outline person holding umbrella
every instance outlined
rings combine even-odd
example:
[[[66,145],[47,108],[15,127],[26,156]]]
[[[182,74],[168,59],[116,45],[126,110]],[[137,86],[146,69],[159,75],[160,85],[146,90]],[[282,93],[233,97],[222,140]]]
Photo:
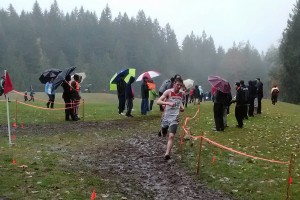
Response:
[[[126,83],[124,79],[124,75],[122,75],[117,83],[117,92],[119,103],[118,107],[119,113],[118,111],[119,115],[124,115],[124,113],[123,113],[125,109],[126,99],[125,97]]]
[[[52,109],[54,108],[55,94],[55,89],[51,88],[53,87],[53,82],[54,78],[50,78],[52,79],[46,83],[45,86],[45,93],[48,95],[49,99],[47,103],[47,108],[49,108],[49,105]]]
[[[79,119],[76,119],[75,115],[74,115],[71,103],[71,89],[72,89],[69,83],[70,79],[71,81],[71,76],[69,75],[67,75],[64,82],[61,83],[61,85],[63,89],[63,93],[62,98],[64,99],[65,105],[65,119],[66,121],[70,121],[70,116],[73,121],[77,121]]]

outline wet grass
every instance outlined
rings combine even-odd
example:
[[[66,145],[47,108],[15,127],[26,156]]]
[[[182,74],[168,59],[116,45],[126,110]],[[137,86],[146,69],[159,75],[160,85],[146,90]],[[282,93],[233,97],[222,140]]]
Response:
[[[116,180],[111,180],[106,177],[100,177],[98,173],[82,164],[82,160],[87,159],[85,152],[97,152],[101,153],[101,149],[108,150],[117,146],[119,141],[130,136],[135,129],[143,130],[147,133],[156,131],[159,124],[159,119],[160,114],[156,106],[155,111],[145,118],[139,115],[140,100],[135,100],[133,115],[137,126],[130,129],[122,129],[122,125],[105,130],[94,127],[73,132],[63,129],[53,130],[54,134],[19,135],[16,129],[16,145],[9,148],[6,133],[0,133],[0,171],[0,194],[15,199],[88,199],[95,188],[98,195],[104,197],[108,195],[110,199],[119,199],[124,195],[118,192],[118,185]],[[298,159],[300,147],[299,134],[300,106],[280,102],[274,106],[266,99],[263,103],[263,114],[245,121],[245,128],[241,129],[235,128],[234,105],[232,106],[228,121],[229,128],[224,132],[212,132],[211,130],[214,125],[212,109],[213,104],[209,102],[202,103],[200,107],[200,115],[188,123],[193,135],[203,135],[228,147],[254,156],[288,162],[290,158],[291,153],[295,153],[296,158],[293,164],[293,182],[291,186],[291,199],[300,199],[300,165]],[[202,154],[202,163],[198,177],[201,181],[206,182],[210,187],[219,189],[231,194],[240,199],[282,199],[286,198],[288,170],[288,165],[284,165],[251,159],[237,154],[220,149],[212,145],[204,143]],[[101,94],[82,94],[85,100],[84,109],[84,121],[120,120],[129,120],[117,114],[117,99],[115,95]],[[25,127],[35,124],[61,124],[73,122],[64,122],[64,110],[45,110],[37,109],[19,104],[16,108],[14,96],[11,96],[10,111],[12,124],[18,109],[17,120],[19,127],[22,122]],[[196,176],[196,169],[199,140],[184,142],[182,163]],[[187,109],[181,116],[181,122],[187,116],[193,116],[198,107],[189,104]],[[6,112],[5,103],[0,102],[0,124],[5,125],[6,121]],[[45,102],[37,101],[33,103],[29,103],[36,106],[45,107]],[[43,93],[35,95],[39,98],[47,99]],[[59,94],[57,94],[57,102],[63,103]],[[12,165],[12,158],[16,158],[16,165]],[[63,104],[56,104],[56,108],[63,107]],[[80,115],[83,119],[82,107],[80,107]],[[19,167],[24,164],[28,167]]]
[[[254,117],[244,121],[244,129],[239,129],[235,127],[236,123],[234,115],[234,104],[231,108],[231,112],[228,117],[228,123],[229,127],[223,132],[215,132],[211,131],[214,126],[212,110],[213,105],[210,101],[201,104],[200,116],[189,122],[189,126],[193,135],[202,135],[228,147],[254,156],[268,159],[289,162],[291,154],[295,155],[295,159],[293,163],[292,174],[293,182],[290,189],[290,195],[291,199],[300,199],[300,164],[298,158],[300,150],[299,126],[300,116],[300,106],[280,102],[274,106],[269,100],[263,100],[263,114]],[[204,142],[201,157],[202,161],[200,171],[198,178],[214,188],[220,189],[237,197],[243,199],[286,199],[289,166],[285,164],[280,164],[253,159],[225,150]],[[199,141],[189,141],[184,144],[183,162],[187,167],[195,172],[196,170]],[[197,109],[194,105],[187,109],[187,115],[193,116]]]

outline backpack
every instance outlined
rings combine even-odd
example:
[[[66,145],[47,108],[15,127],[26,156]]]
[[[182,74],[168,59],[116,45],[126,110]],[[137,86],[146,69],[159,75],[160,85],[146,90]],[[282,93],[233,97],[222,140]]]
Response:
[[[246,87],[242,87],[242,89],[244,93],[244,95],[243,104],[247,104],[249,101],[249,92],[248,87],[244,86]]]

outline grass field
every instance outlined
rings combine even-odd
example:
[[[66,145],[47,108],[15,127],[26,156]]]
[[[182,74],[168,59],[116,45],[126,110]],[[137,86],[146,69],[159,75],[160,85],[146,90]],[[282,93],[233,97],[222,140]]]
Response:
[[[122,137],[130,137],[131,131],[120,131],[118,126],[108,129],[102,129],[95,127],[82,130],[72,131],[61,129],[51,131],[56,134],[45,133],[20,135],[17,128],[14,133],[17,137],[16,145],[9,147],[6,133],[0,132],[1,139],[0,144],[0,194],[15,199],[47,199],[51,198],[58,199],[88,199],[93,189],[100,193],[106,194],[109,190],[111,199],[119,199],[123,196],[118,191],[115,180],[108,180],[103,177],[97,177],[94,172],[77,164],[76,159],[72,160],[72,154],[63,154],[60,150],[69,149],[76,151],[89,151],[94,148],[114,148]],[[292,152],[295,156],[292,171],[293,182],[291,186],[291,199],[300,199],[300,164],[298,160],[298,156],[300,149],[299,125],[300,117],[300,106],[280,102],[274,106],[269,100],[263,100],[262,114],[245,121],[245,129],[235,129],[234,104],[231,108],[231,112],[228,117],[228,128],[223,132],[212,132],[211,130],[214,125],[212,109],[213,104],[209,102],[202,103],[200,107],[200,115],[188,123],[193,135],[202,135],[228,147],[257,157],[289,162]],[[196,175],[196,169],[199,141],[184,141],[183,150],[182,166],[187,168],[193,174],[208,186],[222,190],[240,199],[285,199],[287,188],[288,165],[279,164],[252,159],[221,149],[210,144],[204,143],[201,162],[200,175]],[[17,126],[24,124],[25,128],[37,125],[44,126],[59,124],[63,125],[71,122],[64,122],[64,110],[43,110],[16,103],[15,99],[23,100],[22,96],[10,95],[10,117],[11,123],[15,122],[16,108],[17,112]],[[117,114],[117,96],[109,94],[92,94],[84,93],[84,122],[114,120],[128,120]],[[140,100],[136,99],[134,103],[134,110],[135,120],[142,122],[146,119],[147,123],[139,128],[148,131],[157,128],[159,122],[155,119],[140,116],[139,111]],[[6,108],[4,102],[0,102],[0,124],[5,127],[6,119]],[[190,104],[181,117],[181,121],[186,116],[193,116],[198,107]],[[47,99],[43,93],[37,93],[35,103],[28,103],[36,106],[45,107],[45,103],[37,99]],[[63,108],[61,94],[57,94],[55,108]],[[157,107],[150,115],[159,117],[160,114]],[[17,165],[12,165],[12,157],[17,159]],[[80,114],[83,119],[83,104]],[[17,167],[25,163],[25,168]]]

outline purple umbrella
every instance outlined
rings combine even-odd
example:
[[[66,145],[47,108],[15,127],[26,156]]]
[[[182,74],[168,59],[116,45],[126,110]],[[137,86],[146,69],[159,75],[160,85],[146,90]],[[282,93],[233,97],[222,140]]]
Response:
[[[209,77],[208,75],[208,80],[213,87],[214,87],[218,90],[224,93],[229,93],[231,92],[231,88],[229,82],[226,80],[218,76],[210,75]]]

